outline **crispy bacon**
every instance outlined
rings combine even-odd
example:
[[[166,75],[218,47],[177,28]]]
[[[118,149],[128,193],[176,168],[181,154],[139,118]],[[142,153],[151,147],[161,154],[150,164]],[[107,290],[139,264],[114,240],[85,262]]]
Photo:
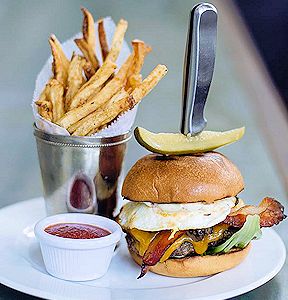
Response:
[[[141,272],[138,278],[136,279],[138,279],[144,276],[147,272],[150,266],[157,264],[167,249],[180,237],[186,232],[184,231],[177,231],[174,235],[174,236],[169,239],[171,235],[171,230],[165,230],[163,231],[159,231],[152,241],[151,242],[148,247],[144,254],[142,261]]]
[[[244,206],[240,208],[240,209],[229,214],[224,221],[224,223],[228,224],[235,227],[242,227],[246,220],[247,215],[253,215],[257,214],[260,218],[260,227],[270,227],[279,224],[282,220],[286,218],[286,216],[284,213],[284,207],[276,200],[269,197],[265,197],[261,202],[258,207],[249,205]]]

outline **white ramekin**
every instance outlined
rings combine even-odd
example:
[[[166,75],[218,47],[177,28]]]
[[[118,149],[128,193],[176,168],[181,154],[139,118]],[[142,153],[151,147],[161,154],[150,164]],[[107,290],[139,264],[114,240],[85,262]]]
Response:
[[[112,258],[116,243],[120,240],[122,232],[121,227],[114,221],[107,218],[95,215],[75,213],[70,213],[66,214],[60,214],[47,217],[37,223],[34,229],[35,235],[39,241],[44,262],[48,273],[58,278],[74,281],[83,281],[96,279],[104,275],[107,271]],[[109,230],[112,233],[104,237],[92,239],[76,239],[64,238],[49,234],[44,231],[47,226],[58,223],[78,223],[95,225]]]

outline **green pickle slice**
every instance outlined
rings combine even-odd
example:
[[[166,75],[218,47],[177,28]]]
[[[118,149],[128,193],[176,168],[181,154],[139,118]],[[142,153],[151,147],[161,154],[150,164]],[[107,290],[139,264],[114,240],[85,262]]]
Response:
[[[245,131],[245,127],[243,127],[227,131],[222,132],[212,131],[204,131],[195,136],[191,136],[178,133],[154,133],[140,127],[136,127],[134,133],[136,139],[140,145],[141,145],[151,152],[169,155],[178,155],[191,154],[211,151],[223,146],[237,141],[243,137]]]

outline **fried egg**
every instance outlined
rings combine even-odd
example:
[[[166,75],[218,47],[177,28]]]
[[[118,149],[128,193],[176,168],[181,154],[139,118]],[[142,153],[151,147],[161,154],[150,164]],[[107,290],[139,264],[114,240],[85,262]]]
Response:
[[[204,202],[175,204],[159,204],[147,202],[134,202],[130,201],[122,207],[119,217],[119,222],[122,227],[128,229],[135,228],[146,231],[157,231],[170,229],[174,231],[181,230],[198,229],[211,227],[223,221],[230,212],[232,207],[234,207],[237,201],[236,197],[228,197],[209,204]]]

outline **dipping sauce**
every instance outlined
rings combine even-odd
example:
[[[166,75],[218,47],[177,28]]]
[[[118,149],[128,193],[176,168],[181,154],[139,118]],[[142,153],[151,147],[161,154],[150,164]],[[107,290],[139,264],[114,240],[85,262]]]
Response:
[[[57,224],[54,224],[47,227],[44,230],[46,233],[60,237],[66,238],[77,239],[93,239],[103,237],[111,234],[111,232],[106,229],[93,225],[88,224],[72,223],[61,223]]]

